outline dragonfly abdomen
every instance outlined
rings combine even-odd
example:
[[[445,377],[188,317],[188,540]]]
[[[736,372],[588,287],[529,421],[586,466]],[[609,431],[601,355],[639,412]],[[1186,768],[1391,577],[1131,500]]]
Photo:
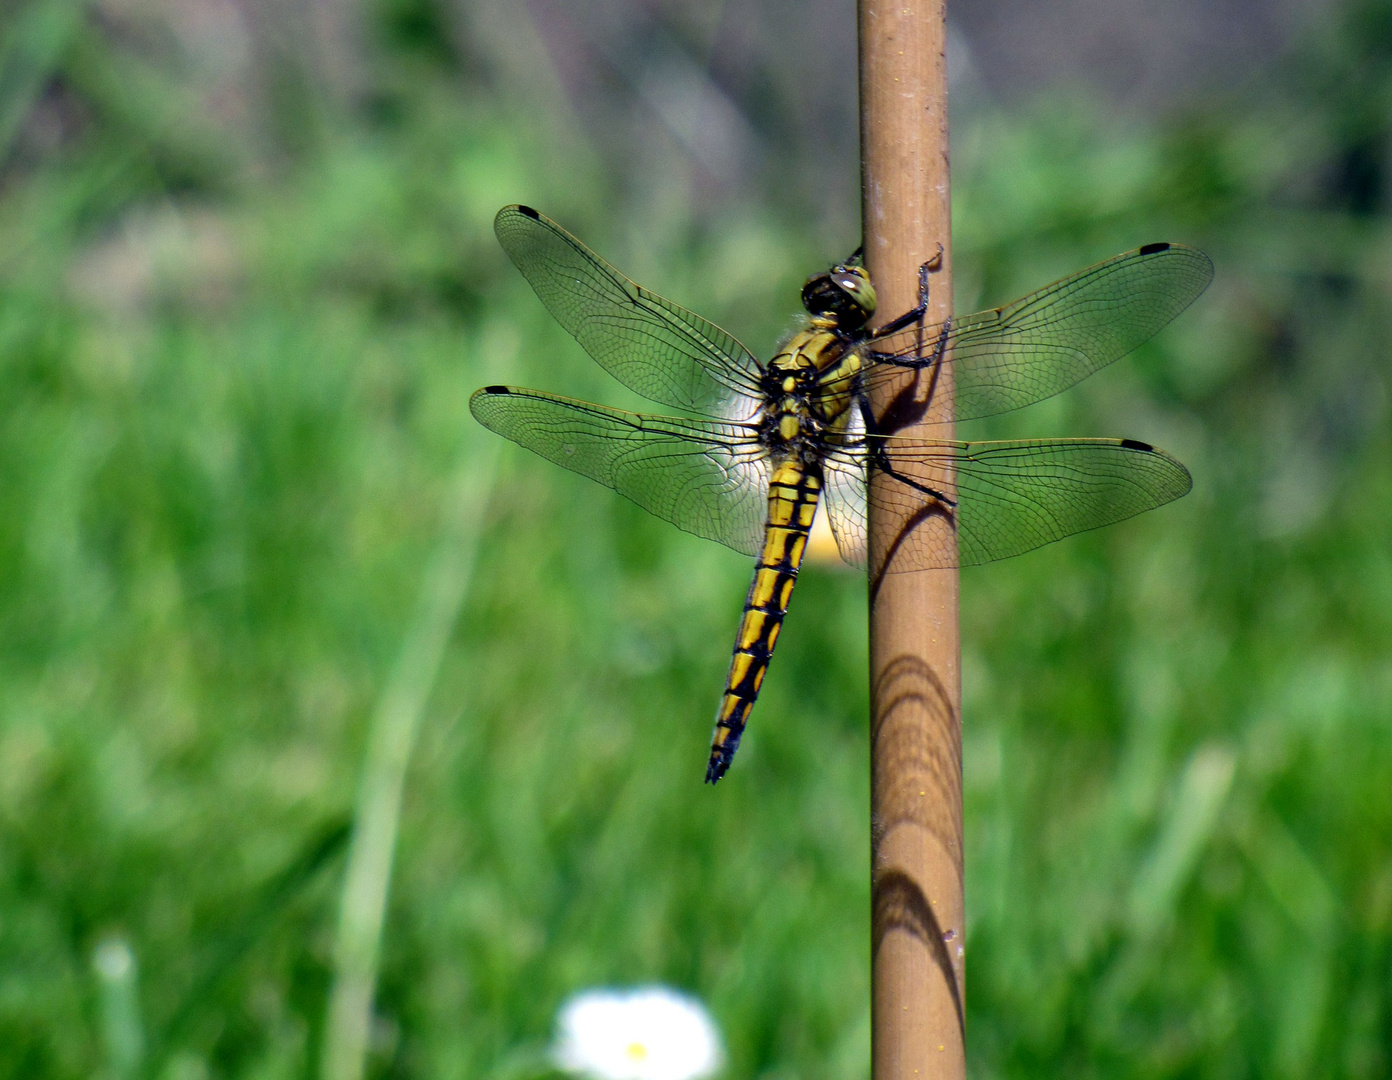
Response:
[[[717,716],[705,781],[714,784],[728,770],[767,670],[798,573],[822,486],[820,466],[791,458],[776,466],[769,487],[769,510],[764,543],[745,604],[722,700]]]

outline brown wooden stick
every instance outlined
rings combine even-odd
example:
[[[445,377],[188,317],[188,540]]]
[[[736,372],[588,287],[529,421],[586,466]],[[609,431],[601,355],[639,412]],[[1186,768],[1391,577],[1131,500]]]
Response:
[[[870,652],[872,703],[872,1080],[961,1080],[964,1076],[964,902],[963,895],[958,578],[956,571],[897,573],[890,567],[871,566]],[[929,325],[951,315],[951,258],[944,0],[859,0],[859,18],[864,242],[866,263],[878,294],[882,322],[912,308],[917,301],[919,267],[942,251],[942,266],[931,275]],[[941,529],[950,542],[950,520],[938,515],[913,524],[876,512],[871,499],[871,552],[893,550],[895,537],[903,528]],[[950,368],[935,383],[921,434],[936,438],[952,438]],[[888,387],[874,402],[878,416],[892,392]],[[897,482],[881,474],[870,483]]]

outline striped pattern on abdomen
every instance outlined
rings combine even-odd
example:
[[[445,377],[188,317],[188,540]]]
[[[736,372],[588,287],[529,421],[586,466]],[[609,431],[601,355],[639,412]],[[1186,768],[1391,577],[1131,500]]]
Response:
[[[798,573],[822,486],[820,466],[789,460],[777,465],[769,486],[769,509],[764,543],[745,604],[723,697],[717,715],[705,782],[715,784],[729,768],[768,667]]]

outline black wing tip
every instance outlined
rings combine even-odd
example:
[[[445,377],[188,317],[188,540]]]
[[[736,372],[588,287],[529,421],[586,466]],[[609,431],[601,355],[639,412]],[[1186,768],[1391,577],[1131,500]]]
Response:
[[[510,204],[501,208],[495,217],[495,230],[502,228],[507,220],[516,216],[523,216],[539,222],[543,220],[539,212],[532,207],[522,204]]]
[[[512,393],[511,387],[503,385],[496,384],[483,387],[478,392],[479,394],[494,395],[508,395]]]
[[[1206,253],[1199,249],[1191,246],[1170,242],[1153,242],[1142,246],[1136,250],[1136,254],[1142,257],[1170,252],[1205,265],[1210,279],[1213,272],[1213,261]]]
[[[1165,451],[1151,444],[1138,440],[1123,438],[1118,443],[1120,448],[1156,456],[1176,470],[1182,479],[1182,484],[1165,499],[1165,503],[1181,497],[1191,492],[1193,485],[1192,475],[1186,466]]]

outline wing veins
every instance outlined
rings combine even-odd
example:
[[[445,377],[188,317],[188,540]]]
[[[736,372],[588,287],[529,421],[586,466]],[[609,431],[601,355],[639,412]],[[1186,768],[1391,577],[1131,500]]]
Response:
[[[630,280],[555,223],[531,209],[513,206],[499,211],[494,228],[506,252],[562,327],[572,334],[593,359],[622,382],[651,400],[711,416],[725,410],[726,399],[757,395],[762,369],[757,359],[738,340],[717,325]]]

